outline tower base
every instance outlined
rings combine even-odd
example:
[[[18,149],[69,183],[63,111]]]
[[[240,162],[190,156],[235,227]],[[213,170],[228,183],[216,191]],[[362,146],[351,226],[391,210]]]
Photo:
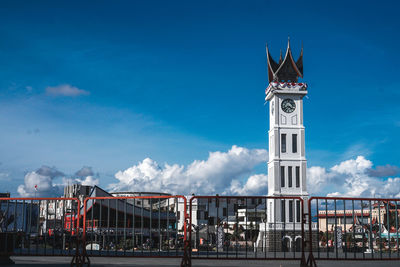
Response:
[[[310,231],[304,231],[304,237],[302,236],[301,225],[294,224],[294,226],[283,229],[278,229],[274,228],[272,224],[267,225],[263,224],[260,224],[260,229],[256,244],[258,250],[265,250],[268,252],[302,252],[302,246],[305,245],[304,250],[305,252],[310,250]],[[313,249],[316,249],[318,245],[318,231],[312,231],[312,243]],[[308,225],[304,228],[308,230]],[[305,242],[303,244],[303,237]]]

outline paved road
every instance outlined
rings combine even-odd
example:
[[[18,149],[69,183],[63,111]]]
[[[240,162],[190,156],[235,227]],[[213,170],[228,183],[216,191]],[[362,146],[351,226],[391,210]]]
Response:
[[[157,266],[180,266],[180,259],[169,259],[161,258],[157,259],[139,258],[133,258],[93,257],[91,260],[91,266],[101,267],[102,266],[141,266],[150,267]],[[271,266],[284,267],[299,266],[299,261],[262,261],[242,260],[238,261],[234,260],[193,260],[192,265],[194,267],[199,266],[209,266],[228,267],[237,266],[241,267],[256,266]],[[69,266],[71,258],[69,257],[27,257],[20,256],[16,257],[12,257],[16,264],[10,266],[26,266],[37,265],[49,267],[54,266]],[[318,267],[336,267],[340,266],[363,267],[377,267],[375,266],[383,267],[400,266],[400,261],[325,261],[317,261]]]

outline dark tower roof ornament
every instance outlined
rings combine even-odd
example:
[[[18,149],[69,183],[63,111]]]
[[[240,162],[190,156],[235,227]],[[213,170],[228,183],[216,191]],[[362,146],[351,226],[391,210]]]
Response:
[[[268,66],[268,76],[269,82],[297,82],[299,77],[303,79],[303,47],[302,45],[300,56],[296,62],[293,57],[290,46],[290,39],[288,39],[288,44],[285,56],[282,60],[282,51],[280,56],[279,63],[274,61],[268,50],[268,46],[266,46],[266,50]]]

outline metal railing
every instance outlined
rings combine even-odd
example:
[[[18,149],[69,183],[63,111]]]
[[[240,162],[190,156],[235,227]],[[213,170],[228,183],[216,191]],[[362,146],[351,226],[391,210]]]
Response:
[[[328,260],[332,259],[337,260],[400,260],[399,237],[400,237],[399,228],[399,219],[400,199],[368,198],[345,198],[323,197],[311,197],[308,203],[310,228],[308,241],[313,245],[310,248],[309,262],[313,262],[315,259]],[[314,226],[311,230],[311,224]]]
[[[304,215],[303,200],[299,197],[242,196],[220,196],[194,196],[190,199],[189,208],[189,238],[192,259],[257,259],[261,260],[274,259],[305,259],[303,251],[304,241]]]
[[[84,205],[82,210],[83,220],[83,242],[86,255],[91,256],[112,256],[135,257],[182,257],[184,253],[184,244],[187,238],[186,234],[187,202],[185,196],[141,196],[89,197],[84,200]]]
[[[80,216],[78,210],[80,206],[80,201],[76,198],[0,198],[0,253],[3,257],[16,256],[73,256],[73,262],[79,261],[80,249],[79,251],[80,231]]]
[[[302,266],[315,266],[316,260],[400,260],[400,199],[311,197],[305,206],[303,198],[297,197],[247,196],[193,196],[189,201],[183,196],[173,195],[155,196],[123,196],[87,197],[82,204],[78,198],[0,198],[0,259],[5,256],[73,256],[71,264],[90,264],[89,256],[137,257],[162,257],[183,258],[181,266],[191,266],[191,259],[300,260]]]

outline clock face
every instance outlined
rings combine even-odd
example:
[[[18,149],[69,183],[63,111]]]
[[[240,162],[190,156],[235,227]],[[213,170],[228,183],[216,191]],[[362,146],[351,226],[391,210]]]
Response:
[[[290,99],[286,99],[281,103],[281,107],[283,111],[287,113],[291,113],[295,110],[296,106],[294,100]]]

